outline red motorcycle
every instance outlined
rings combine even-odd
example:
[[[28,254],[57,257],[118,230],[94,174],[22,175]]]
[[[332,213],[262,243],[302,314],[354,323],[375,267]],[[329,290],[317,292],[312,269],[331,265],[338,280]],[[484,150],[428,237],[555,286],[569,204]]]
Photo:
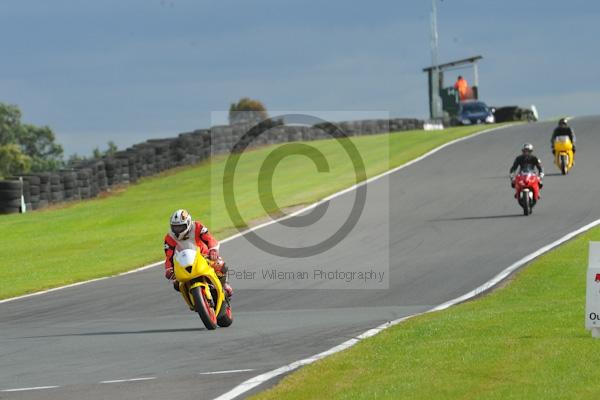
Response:
[[[515,198],[517,199],[519,204],[522,208],[525,216],[529,215],[533,212],[533,208],[536,204],[540,197],[541,177],[533,171],[522,171],[514,178],[514,186],[516,190]]]

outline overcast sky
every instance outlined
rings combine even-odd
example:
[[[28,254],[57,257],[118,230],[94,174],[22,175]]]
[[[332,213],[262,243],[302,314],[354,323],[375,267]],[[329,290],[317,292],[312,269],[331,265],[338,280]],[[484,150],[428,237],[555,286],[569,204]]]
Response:
[[[429,64],[429,0],[362,1],[202,0],[3,0],[0,4],[0,35],[4,38],[0,74],[0,101],[19,105],[27,122],[52,126],[67,153],[89,154],[93,148],[113,139],[121,148],[151,137],[166,136],[211,125],[211,111],[226,110],[231,102],[243,96],[259,98],[272,110],[384,110],[393,116],[422,117],[428,116],[426,78],[421,69]],[[480,96],[491,105],[536,104],[543,117],[597,113],[600,94],[598,39],[600,35],[600,2],[587,0],[553,1],[513,0],[491,1],[469,0],[446,0],[439,3],[440,62],[480,54],[485,57],[480,66]]]

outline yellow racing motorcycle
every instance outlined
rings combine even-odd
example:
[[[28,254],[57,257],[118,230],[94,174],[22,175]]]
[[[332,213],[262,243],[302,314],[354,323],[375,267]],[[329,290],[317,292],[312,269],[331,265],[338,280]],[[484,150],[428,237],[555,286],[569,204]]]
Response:
[[[560,170],[563,175],[566,175],[573,166],[574,159],[573,144],[569,137],[570,136],[556,136],[554,143],[554,148],[555,164]]]
[[[205,259],[198,248],[194,249],[186,249],[176,252],[174,258],[174,271],[177,282],[179,282],[179,290],[183,298],[191,310],[197,312],[200,318],[208,330],[214,330],[217,326],[224,327],[230,326],[233,322],[231,307],[229,299],[225,294],[218,276],[213,268],[209,265],[209,261]]]

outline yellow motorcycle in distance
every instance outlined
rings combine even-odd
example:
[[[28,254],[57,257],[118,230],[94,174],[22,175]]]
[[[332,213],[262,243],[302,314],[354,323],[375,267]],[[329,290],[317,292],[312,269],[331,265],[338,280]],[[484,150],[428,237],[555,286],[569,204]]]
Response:
[[[556,136],[554,143],[554,148],[555,164],[560,170],[563,175],[566,175],[573,166],[574,159],[573,144],[568,136]]]
[[[186,249],[176,252],[174,258],[174,271],[177,282],[179,282],[179,290],[183,298],[192,311],[197,312],[200,318],[208,330],[214,330],[217,326],[224,327],[230,326],[233,322],[231,307],[229,300],[226,296],[218,276],[215,271],[201,253],[198,247],[195,249]]]

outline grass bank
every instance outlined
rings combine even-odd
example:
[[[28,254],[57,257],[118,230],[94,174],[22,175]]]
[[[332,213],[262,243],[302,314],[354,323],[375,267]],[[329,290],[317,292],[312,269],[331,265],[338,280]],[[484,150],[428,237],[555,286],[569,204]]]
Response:
[[[599,399],[600,342],[584,329],[585,281],[589,241],[600,241],[600,228],[596,228],[541,257],[522,270],[509,285],[486,296],[444,311],[425,315],[409,320],[355,346],[348,350],[306,367],[286,377],[274,388],[252,398],[256,400],[318,399],[325,396],[329,399],[533,399]]]
[[[162,239],[168,227],[168,218],[174,209],[185,208],[208,225],[218,237],[224,237],[233,231],[232,223],[225,210],[222,189],[222,178],[226,157],[219,157],[193,167],[172,171],[147,179],[122,191],[117,191],[105,198],[73,203],[57,208],[38,211],[22,215],[0,216],[0,253],[5,255],[0,262],[0,299],[98,277],[112,275],[159,260],[162,256]],[[353,184],[355,179],[352,163],[340,145],[334,140],[306,142],[321,151],[328,162],[330,169],[328,173],[318,173],[312,161],[302,156],[288,156],[279,163],[273,177],[273,192],[279,207],[286,207],[313,202]],[[365,163],[367,176],[372,176],[409,161],[444,143],[473,133],[486,127],[474,126],[427,132],[416,131],[351,138]],[[242,215],[247,222],[266,216],[257,194],[258,171],[265,158],[276,145],[244,153],[239,162],[234,185],[237,203]]]

